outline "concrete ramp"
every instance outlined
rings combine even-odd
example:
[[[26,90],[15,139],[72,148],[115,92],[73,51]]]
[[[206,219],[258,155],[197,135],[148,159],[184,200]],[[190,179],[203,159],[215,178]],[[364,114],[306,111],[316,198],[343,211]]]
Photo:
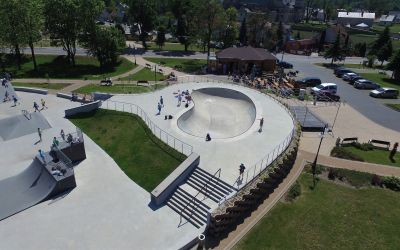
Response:
[[[53,176],[51,173],[51,168],[57,165],[49,163],[46,167],[38,158],[35,158],[31,164],[24,171],[17,175],[0,181],[0,221],[37,204],[59,193],[63,192],[76,186],[73,170],[69,169],[63,176]],[[58,164],[63,164],[60,160]],[[66,170],[65,166],[62,167]]]
[[[35,112],[27,115],[18,115],[10,117],[5,118],[0,120],[0,138],[4,141],[10,140],[16,138],[29,134],[36,133],[38,128],[45,129],[52,128],[44,116],[39,112]]]
[[[256,114],[256,109],[254,103],[249,97],[242,93],[231,89],[221,88],[204,88],[192,92],[192,98],[194,103],[194,107],[179,117],[178,122],[178,127],[185,132],[194,136],[205,138],[206,134],[210,132],[211,138],[216,139],[231,138],[242,134],[248,130],[253,124],[255,122]]]

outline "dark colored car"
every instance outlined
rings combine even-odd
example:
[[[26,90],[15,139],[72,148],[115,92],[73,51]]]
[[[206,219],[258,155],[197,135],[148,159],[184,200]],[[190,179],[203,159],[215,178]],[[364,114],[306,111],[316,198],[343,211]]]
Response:
[[[399,94],[399,92],[397,89],[391,88],[378,88],[380,89],[372,90],[369,95],[372,97],[381,98],[388,98],[397,99]]]
[[[323,101],[332,102],[336,102],[340,101],[340,96],[335,94],[332,94],[328,92],[324,93],[320,93],[316,95],[317,101]]]
[[[352,78],[348,83],[352,85],[354,85],[354,83],[358,80],[365,79],[363,77],[359,76]]]
[[[366,79],[362,79],[355,81],[354,86],[355,88],[360,89],[376,89],[380,88],[380,85],[376,83]]]
[[[337,66],[339,67],[335,67],[334,70],[334,74],[336,75],[338,71],[342,70],[343,69],[347,69],[341,66]]]
[[[310,87],[314,87],[320,85],[322,83],[320,79],[316,77],[307,77],[300,80],[296,81],[296,83],[300,89],[301,88]]]
[[[348,69],[341,69],[335,72],[336,76],[341,78],[344,74],[349,73],[354,73],[354,72]]]
[[[278,61],[278,66],[286,69],[292,69],[293,67],[293,65],[292,64],[285,61],[280,61],[279,63]]]

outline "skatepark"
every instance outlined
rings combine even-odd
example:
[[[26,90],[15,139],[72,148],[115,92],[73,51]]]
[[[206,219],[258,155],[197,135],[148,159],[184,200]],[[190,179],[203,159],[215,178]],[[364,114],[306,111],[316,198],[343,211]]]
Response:
[[[13,215],[9,212],[0,222],[0,249],[43,249],[43,238],[58,239],[47,243],[46,248],[66,249],[77,248],[127,249],[133,246],[142,249],[176,249],[184,246],[205,231],[206,224],[180,222],[181,218],[174,202],[155,208],[151,205],[149,193],[128,178],[111,157],[88,137],[84,135],[86,159],[73,168],[77,187],[52,198],[45,192],[35,193],[45,195],[36,199],[38,204],[27,204],[18,209],[23,211]],[[183,154],[190,155],[193,151],[200,155],[200,163],[194,175],[177,188],[193,196],[199,191],[193,186],[193,177],[201,178],[202,173],[207,176],[219,171],[224,195],[205,197],[202,201],[211,211],[217,208],[219,204],[250,181],[282,151],[294,132],[294,121],[287,109],[272,98],[255,90],[229,84],[203,83],[192,82],[183,84],[175,84],[155,92],[135,95],[116,95],[102,104],[102,108],[124,111],[127,105],[137,105],[151,118],[152,122],[164,131],[191,146],[191,150],[182,148]],[[14,130],[1,134],[0,187],[4,187],[0,193],[0,199],[9,196],[10,180],[20,177],[35,180],[40,173],[36,156],[39,149],[48,150],[54,136],[59,136],[61,128],[68,133],[76,131],[75,126],[64,117],[64,109],[79,107],[80,104],[50,95],[46,96],[23,92],[17,93],[21,104],[13,108],[9,102],[0,105],[0,126],[13,126]],[[48,108],[37,114],[32,113],[29,121],[20,110],[32,110],[32,102],[45,98]],[[193,100],[188,103],[185,99],[179,106],[177,95],[188,90]],[[164,99],[164,106],[157,116],[157,104],[161,95]],[[38,143],[36,127],[43,127],[42,142]],[[242,162],[246,167],[245,174],[240,178],[238,169]],[[16,195],[15,202],[22,204],[23,196]],[[264,126],[260,132],[260,118],[264,118]],[[210,133],[211,141],[205,141],[205,133]],[[171,115],[172,119],[165,120],[165,115]],[[24,241],[19,240],[20,235],[24,235]],[[173,200],[180,196],[172,194]],[[172,147],[171,141],[165,142]]]

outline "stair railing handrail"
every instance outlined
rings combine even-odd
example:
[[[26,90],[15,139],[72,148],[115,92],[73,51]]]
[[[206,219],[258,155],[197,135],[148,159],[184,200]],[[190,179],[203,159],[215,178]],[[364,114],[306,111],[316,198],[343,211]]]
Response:
[[[168,145],[178,151],[185,155],[190,155],[193,151],[193,146],[189,144],[184,142],[162,129],[153,122],[145,111],[139,106],[133,103],[114,101],[110,100],[106,100],[102,102],[106,104],[107,109],[113,109],[110,104],[114,104],[114,110],[118,111],[117,108],[117,104],[122,105],[122,112],[126,112],[138,115],[146,124],[153,134]],[[185,153],[184,146],[189,149],[187,153]],[[170,137],[173,141],[173,145],[170,145]],[[130,108],[124,109],[126,104]],[[165,134],[165,141],[162,137],[163,134]],[[180,142],[181,147],[178,146]],[[177,146],[176,142],[179,142]]]
[[[211,181],[211,180],[215,179],[215,178],[218,173],[218,180],[220,179],[221,169],[220,167],[207,181],[203,186],[191,200],[181,209],[180,214],[180,220],[179,225],[181,225],[182,221],[182,215],[183,213],[190,204],[196,200],[196,198],[205,188],[206,192],[207,195],[207,189],[208,185]],[[190,217],[192,214],[191,212]]]
[[[31,119],[31,115],[28,110],[24,110],[26,109],[22,110],[21,109],[22,114],[29,120]]]

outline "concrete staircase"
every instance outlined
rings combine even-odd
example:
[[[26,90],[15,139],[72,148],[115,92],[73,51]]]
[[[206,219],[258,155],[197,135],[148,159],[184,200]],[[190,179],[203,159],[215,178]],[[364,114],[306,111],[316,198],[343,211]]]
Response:
[[[196,168],[189,177],[184,184],[180,185],[171,196],[167,202],[167,205],[179,214],[180,214],[183,219],[180,224],[186,221],[198,228],[207,223],[208,212],[217,207],[220,200],[237,189],[220,180],[218,177],[211,174],[200,168]]]

